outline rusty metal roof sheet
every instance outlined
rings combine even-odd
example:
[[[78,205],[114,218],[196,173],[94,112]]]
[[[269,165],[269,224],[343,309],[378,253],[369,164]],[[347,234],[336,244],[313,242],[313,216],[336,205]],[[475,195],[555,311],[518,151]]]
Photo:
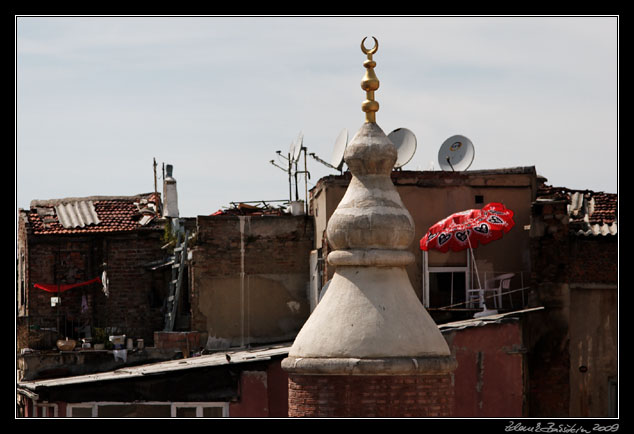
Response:
[[[488,316],[447,323],[437,325],[441,332],[455,330],[460,330],[466,328],[484,326],[490,324],[498,324],[509,318],[528,313],[542,310],[545,308],[540,306],[541,307],[528,308],[521,310],[495,314]]]
[[[135,378],[155,374],[159,374],[190,369],[263,361],[269,360],[273,357],[287,355],[291,347],[290,343],[273,345],[245,350],[228,350],[200,356],[130,367],[126,367],[107,372],[43,380],[23,381],[18,383],[18,387],[24,390],[36,391],[40,388],[75,385],[103,381]],[[230,361],[227,360],[226,354],[230,355]]]

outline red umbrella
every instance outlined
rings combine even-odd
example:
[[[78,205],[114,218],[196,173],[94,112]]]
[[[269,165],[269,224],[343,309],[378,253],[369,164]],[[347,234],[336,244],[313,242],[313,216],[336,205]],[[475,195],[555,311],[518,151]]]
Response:
[[[480,300],[483,311],[475,314],[473,317],[484,316],[498,311],[487,309],[480,283],[479,275],[472,249],[481,244],[486,244],[492,241],[499,239],[514,226],[513,212],[500,203],[489,203],[481,209],[474,209],[455,213],[431,226],[426,234],[420,241],[420,248],[425,251],[435,249],[444,253],[451,249],[456,252],[469,248],[473,261],[480,290]]]
[[[474,209],[455,213],[431,226],[425,235],[420,241],[420,248],[425,251],[435,249],[445,253],[450,249],[457,252],[469,248],[476,248],[480,244],[486,244],[500,238],[514,226],[513,211],[506,208],[502,203],[489,203],[481,209]]]

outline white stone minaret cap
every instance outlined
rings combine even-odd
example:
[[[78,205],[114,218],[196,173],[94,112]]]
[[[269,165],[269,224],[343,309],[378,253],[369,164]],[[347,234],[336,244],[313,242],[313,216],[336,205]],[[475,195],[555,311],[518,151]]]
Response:
[[[289,353],[291,357],[362,358],[448,356],[450,352],[446,342],[436,325],[415,294],[404,266],[413,261],[413,254],[406,250],[413,239],[414,227],[410,214],[402,203],[389,175],[391,167],[380,162],[388,158],[394,164],[395,147],[375,123],[365,123],[350,145],[351,151],[346,153],[346,162],[352,162],[353,178],[341,202],[328,223],[327,232],[329,242],[336,250],[330,253],[328,261],[337,267],[328,290],[299,333]]]
[[[362,50],[369,56],[364,65],[369,71],[361,82],[368,98],[361,107],[366,113],[366,120],[347,147],[344,157],[352,176],[348,189],[328,222],[326,233],[332,250],[326,259],[336,270],[326,293],[298,334],[282,366],[289,372],[348,374],[408,374],[414,372],[445,372],[456,367],[449,348],[439,329],[414,292],[405,267],[414,261],[414,255],[408,250],[414,238],[414,223],[392,182],[390,175],[397,157],[396,148],[375,121],[375,112],[379,109],[374,100],[374,92],[378,87],[378,80],[372,69],[377,65],[371,58],[378,46],[371,50],[365,50],[362,42]]]

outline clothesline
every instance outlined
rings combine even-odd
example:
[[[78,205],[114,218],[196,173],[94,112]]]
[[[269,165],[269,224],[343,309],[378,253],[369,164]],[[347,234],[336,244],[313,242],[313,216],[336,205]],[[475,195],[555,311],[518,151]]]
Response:
[[[95,278],[87,281],[70,284],[56,285],[58,284],[45,284],[35,283],[33,287],[41,289],[45,291],[55,293],[67,291],[67,290],[87,285],[94,283],[101,283],[102,281],[100,277]]]

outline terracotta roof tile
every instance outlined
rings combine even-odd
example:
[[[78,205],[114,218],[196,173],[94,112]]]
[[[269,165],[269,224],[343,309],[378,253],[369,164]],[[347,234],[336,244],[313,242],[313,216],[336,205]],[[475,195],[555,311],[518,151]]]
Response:
[[[595,235],[601,233],[616,233],[618,205],[618,195],[613,193],[597,192],[589,190],[575,190],[564,187],[555,187],[543,184],[539,187],[537,194],[538,198],[546,198],[556,200],[566,200],[569,204],[569,215],[571,225],[581,226],[583,234],[591,233]]]
[[[147,205],[147,200],[151,199],[149,194],[129,197],[107,197],[77,198],[73,200],[92,200],[95,211],[99,219],[99,223],[87,225],[83,227],[65,228],[60,222],[54,207],[55,203],[63,203],[64,200],[45,201],[32,203],[30,209],[27,213],[29,223],[34,234],[74,234],[131,231],[147,228],[151,229],[162,228],[155,217],[145,225],[141,225],[140,221],[143,216],[151,212],[151,209],[142,211]]]

